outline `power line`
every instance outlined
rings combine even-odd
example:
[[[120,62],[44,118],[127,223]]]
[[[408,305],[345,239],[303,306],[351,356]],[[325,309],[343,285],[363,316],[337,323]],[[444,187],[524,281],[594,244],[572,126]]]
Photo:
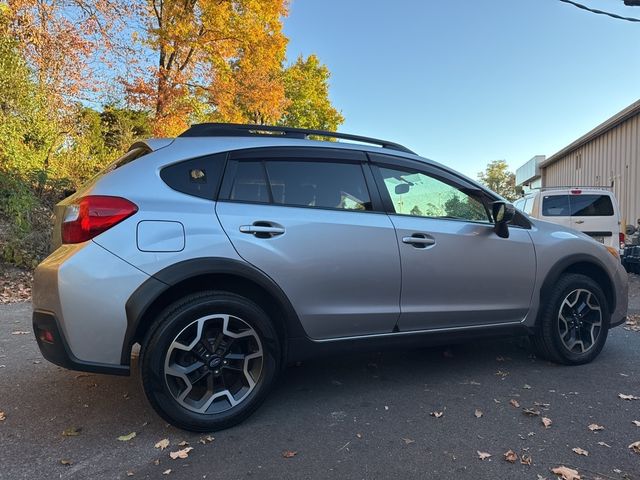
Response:
[[[601,15],[605,15],[615,19],[623,20],[633,22],[640,22],[640,18],[626,17],[618,15],[617,14],[600,10],[591,8],[584,5],[576,2],[572,0],[558,0],[564,3],[570,4],[576,7],[589,12]]]

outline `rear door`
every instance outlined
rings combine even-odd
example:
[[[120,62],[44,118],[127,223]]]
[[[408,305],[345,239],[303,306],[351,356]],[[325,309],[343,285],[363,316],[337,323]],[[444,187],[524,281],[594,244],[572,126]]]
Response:
[[[587,234],[596,240],[609,246],[618,248],[618,240],[620,227],[616,208],[610,195],[606,193],[597,193],[593,192],[585,193],[581,190],[577,189],[571,191],[570,199],[572,228],[578,230]]]
[[[216,212],[224,229],[240,256],[267,274],[282,288],[298,314],[306,332],[311,338],[319,339],[391,332],[398,320],[401,276],[398,247],[392,222],[380,207],[380,201],[364,152],[322,148],[262,148],[231,153],[224,177]]]

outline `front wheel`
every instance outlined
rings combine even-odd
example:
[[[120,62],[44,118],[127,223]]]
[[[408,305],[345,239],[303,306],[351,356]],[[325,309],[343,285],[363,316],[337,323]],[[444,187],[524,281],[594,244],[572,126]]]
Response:
[[[190,295],[169,306],[160,316],[143,341],[140,365],[144,390],[153,408],[166,420],[177,427],[192,431],[209,432],[230,427],[243,421],[262,403],[275,379],[280,361],[280,347],[277,333],[264,311],[251,300],[232,293],[211,291]]]
[[[561,277],[547,301],[542,305],[536,333],[531,338],[537,353],[542,357],[561,364],[576,365],[587,363],[597,357],[606,342],[610,321],[610,315],[605,295],[600,286],[592,278],[579,274],[568,274]]]

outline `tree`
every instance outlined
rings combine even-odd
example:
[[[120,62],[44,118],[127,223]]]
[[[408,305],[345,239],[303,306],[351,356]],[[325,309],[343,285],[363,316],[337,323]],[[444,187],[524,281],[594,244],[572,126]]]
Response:
[[[484,172],[479,172],[478,177],[479,181],[493,191],[510,201],[516,200],[517,196],[515,188],[515,174],[509,171],[506,161],[502,160],[495,160],[488,164]]]
[[[152,108],[155,113],[155,134],[172,135],[184,130],[194,117],[212,117],[218,120],[251,121],[256,123],[278,120],[286,103],[279,75],[284,58],[287,40],[282,31],[282,17],[287,14],[287,0],[149,0],[149,10],[143,12],[142,24],[146,28],[138,34],[140,44],[147,47],[157,59],[156,65],[142,65],[131,79],[123,81],[131,98],[144,108]]]
[[[329,98],[329,84],[330,72],[328,68],[320,62],[316,55],[311,55],[305,59],[301,56],[291,65],[284,70],[284,85],[286,97],[289,103],[279,123],[285,126],[336,131],[338,127],[344,120],[342,114],[333,107]]]

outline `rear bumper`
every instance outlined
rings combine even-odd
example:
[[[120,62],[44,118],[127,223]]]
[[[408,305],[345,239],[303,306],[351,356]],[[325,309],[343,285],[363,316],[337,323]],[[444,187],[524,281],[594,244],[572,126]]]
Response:
[[[38,328],[47,327],[56,341],[52,344],[37,340],[44,357],[61,366],[77,370],[99,371],[105,373],[126,374],[129,362],[122,362],[122,355],[127,325],[125,306],[127,299],[149,276],[93,242],[89,241],[81,244],[63,245],[39,265],[34,274],[33,291],[33,323],[38,338]]]
[[[82,361],[76,358],[71,351],[65,338],[61,331],[55,315],[49,312],[38,311],[34,311],[33,316],[33,328],[39,348],[45,359],[52,363],[68,369],[95,373],[99,373],[119,375],[129,375],[130,371],[129,366],[104,364]]]

